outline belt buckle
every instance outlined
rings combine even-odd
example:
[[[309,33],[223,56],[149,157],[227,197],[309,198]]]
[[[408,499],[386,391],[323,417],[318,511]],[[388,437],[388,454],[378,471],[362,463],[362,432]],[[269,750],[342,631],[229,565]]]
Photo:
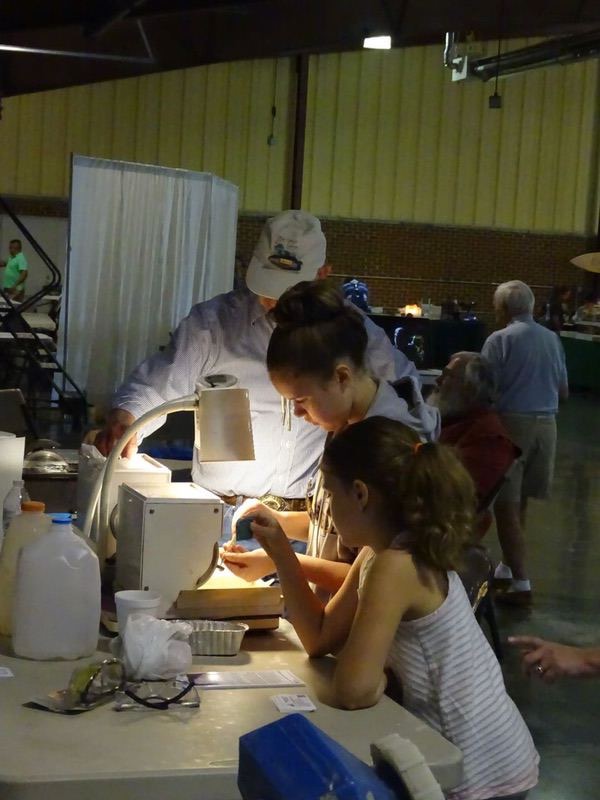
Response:
[[[260,498],[260,502],[269,508],[276,511],[283,511],[287,510],[287,504],[284,498],[279,497],[271,494],[268,494]]]

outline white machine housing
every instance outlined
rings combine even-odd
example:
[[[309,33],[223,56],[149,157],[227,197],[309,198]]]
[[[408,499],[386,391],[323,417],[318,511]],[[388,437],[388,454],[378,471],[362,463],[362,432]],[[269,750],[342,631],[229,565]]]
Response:
[[[118,501],[118,489],[122,483],[127,482],[130,486],[155,484],[163,486],[171,483],[171,471],[168,467],[146,454],[136,453],[132,458],[120,459],[109,487],[109,508],[113,511]],[[88,512],[92,493],[102,466],[103,459],[93,459],[82,449],[79,459],[79,467],[77,493],[78,527],[83,528],[85,519]],[[98,520],[95,519],[91,531],[91,539],[97,543],[98,550],[106,557],[113,555],[116,548],[115,540],[110,530],[98,531]],[[100,567],[104,569],[104,557]]]
[[[222,532],[223,501],[212,493],[192,483],[177,483],[131,487],[124,482],[119,489],[119,514],[117,548],[116,589],[147,589],[159,592],[162,599],[159,613],[164,615],[177,598],[180,591],[193,589],[207,580],[214,570],[218,559],[218,542]]]

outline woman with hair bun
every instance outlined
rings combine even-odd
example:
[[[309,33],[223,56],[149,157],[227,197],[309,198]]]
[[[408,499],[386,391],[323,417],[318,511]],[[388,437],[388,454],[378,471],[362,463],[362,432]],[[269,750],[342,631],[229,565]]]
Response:
[[[338,290],[323,281],[298,283],[283,294],[271,313],[276,324],[267,350],[267,367],[271,381],[281,396],[285,408],[299,417],[326,430],[330,439],[349,426],[370,416],[379,415],[404,422],[425,439],[437,438],[439,431],[439,413],[424,402],[415,378],[406,378],[412,397],[411,406],[398,396],[396,389],[386,381],[377,381],[370,373],[366,364],[367,335],[361,313],[344,299]],[[358,551],[341,546],[329,514],[327,496],[323,493],[320,477],[318,473],[309,486],[307,512],[283,512],[270,510],[256,501],[248,501],[240,507],[233,521],[234,530],[239,518],[270,513],[290,539],[307,539],[307,554],[300,557],[307,576],[324,600],[339,588]],[[273,563],[262,550],[247,553],[241,545],[231,544],[225,547],[224,560],[232,571],[249,581],[274,572]]]
[[[294,406],[294,413],[334,434],[364,417],[378,413],[402,420],[426,439],[436,438],[439,433],[439,417],[422,399],[416,380],[410,378],[413,398],[410,410],[407,402],[399,398],[394,387],[384,381],[378,381],[370,374],[366,362],[367,337],[362,314],[351,304],[346,301],[338,290],[324,282],[303,282],[284,293],[271,313],[276,325],[270,340],[267,355],[267,367],[271,381],[282,397]]]
[[[289,619],[310,656],[338,655],[329,702],[341,708],[354,709],[375,705],[386,688],[385,667],[402,684],[402,705],[456,745],[463,754],[463,781],[445,796],[453,800],[522,800],[537,782],[539,758],[526,725],[506,691],[500,667],[472,611],[457,570],[464,545],[469,541],[475,508],[475,490],[470,477],[451,449],[436,443],[421,443],[416,432],[397,421],[375,416],[351,425],[327,442],[322,462],[323,485],[328,497],[333,522],[345,546],[362,549],[334,598],[324,605],[308,587],[299,564],[280,526],[270,515],[258,515],[251,528],[277,567]]]

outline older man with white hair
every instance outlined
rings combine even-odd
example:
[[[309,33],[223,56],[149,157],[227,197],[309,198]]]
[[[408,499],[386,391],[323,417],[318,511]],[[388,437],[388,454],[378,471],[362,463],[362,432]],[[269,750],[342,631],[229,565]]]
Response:
[[[504,561],[496,569],[496,579],[505,583],[508,588],[496,598],[505,605],[529,605],[532,599],[531,586],[526,570],[524,530],[528,497],[543,499],[548,497],[553,477],[556,441],[556,417],[559,401],[568,398],[568,383],[564,352],[557,335],[535,322],[532,316],[535,300],[532,290],[523,282],[515,280],[499,285],[494,295],[494,308],[497,320],[505,327],[489,335],[481,351],[494,368],[498,393],[496,407],[513,441],[522,451],[522,458],[495,503],[495,516]]]
[[[473,352],[460,352],[453,354],[437,382],[436,388],[427,401],[440,411],[442,426],[439,441],[454,447],[474,481],[481,510],[487,507],[489,500],[519,453],[493,406],[495,397],[495,381],[492,366],[481,354]]]

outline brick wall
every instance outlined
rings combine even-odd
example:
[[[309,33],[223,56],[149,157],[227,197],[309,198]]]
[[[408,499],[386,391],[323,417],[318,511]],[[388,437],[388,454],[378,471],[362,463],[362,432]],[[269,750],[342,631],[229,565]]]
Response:
[[[492,318],[491,301],[495,285],[509,279],[521,279],[532,287],[539,301],[544,301],[553,285],[591,286],[592,276],[568,263],[573,256],[596,249],[595,238],[564,234],[542,234],[488,229],[404,223],[333,219],[322,219],[328,245],[328,257],[336,277],[350,276],[364,277],[370,288],[370,303],[374,306],[396,307],[424,298],[438,304],[447,299],[458,299],[467,302],[475,301],[478,314],[490,323]],[[253,215],[241,215],[238,224],[237,250],[244,260],[249,259],[265,218]]]
[[[492,321],[492,297],[495,286],[502,281],[518,278],[532,286],[539,303],[544,301],[553,285],[562,284],[587,288],[593,286],[593,276],[571,265],[568,260],[576,255],[598,249],[595,238],[568,234],[543,234],[492,229],[340,219],[322,219],[328,243],[328,255],[336,280],[346,276],[364,277],[370,287],[370,305],[395,308],[423,298],[438,304],[447,299],[458,299],[467,302],[475,301],[477,314],[488,322]],[[39,198],[13,197],[10,202],[17,214],[66,217],[68,212],[67,201],[61,198]],[[248,262],[265,219],[265,215],[241,214],[238,221],[237,250],[242,259]]]

